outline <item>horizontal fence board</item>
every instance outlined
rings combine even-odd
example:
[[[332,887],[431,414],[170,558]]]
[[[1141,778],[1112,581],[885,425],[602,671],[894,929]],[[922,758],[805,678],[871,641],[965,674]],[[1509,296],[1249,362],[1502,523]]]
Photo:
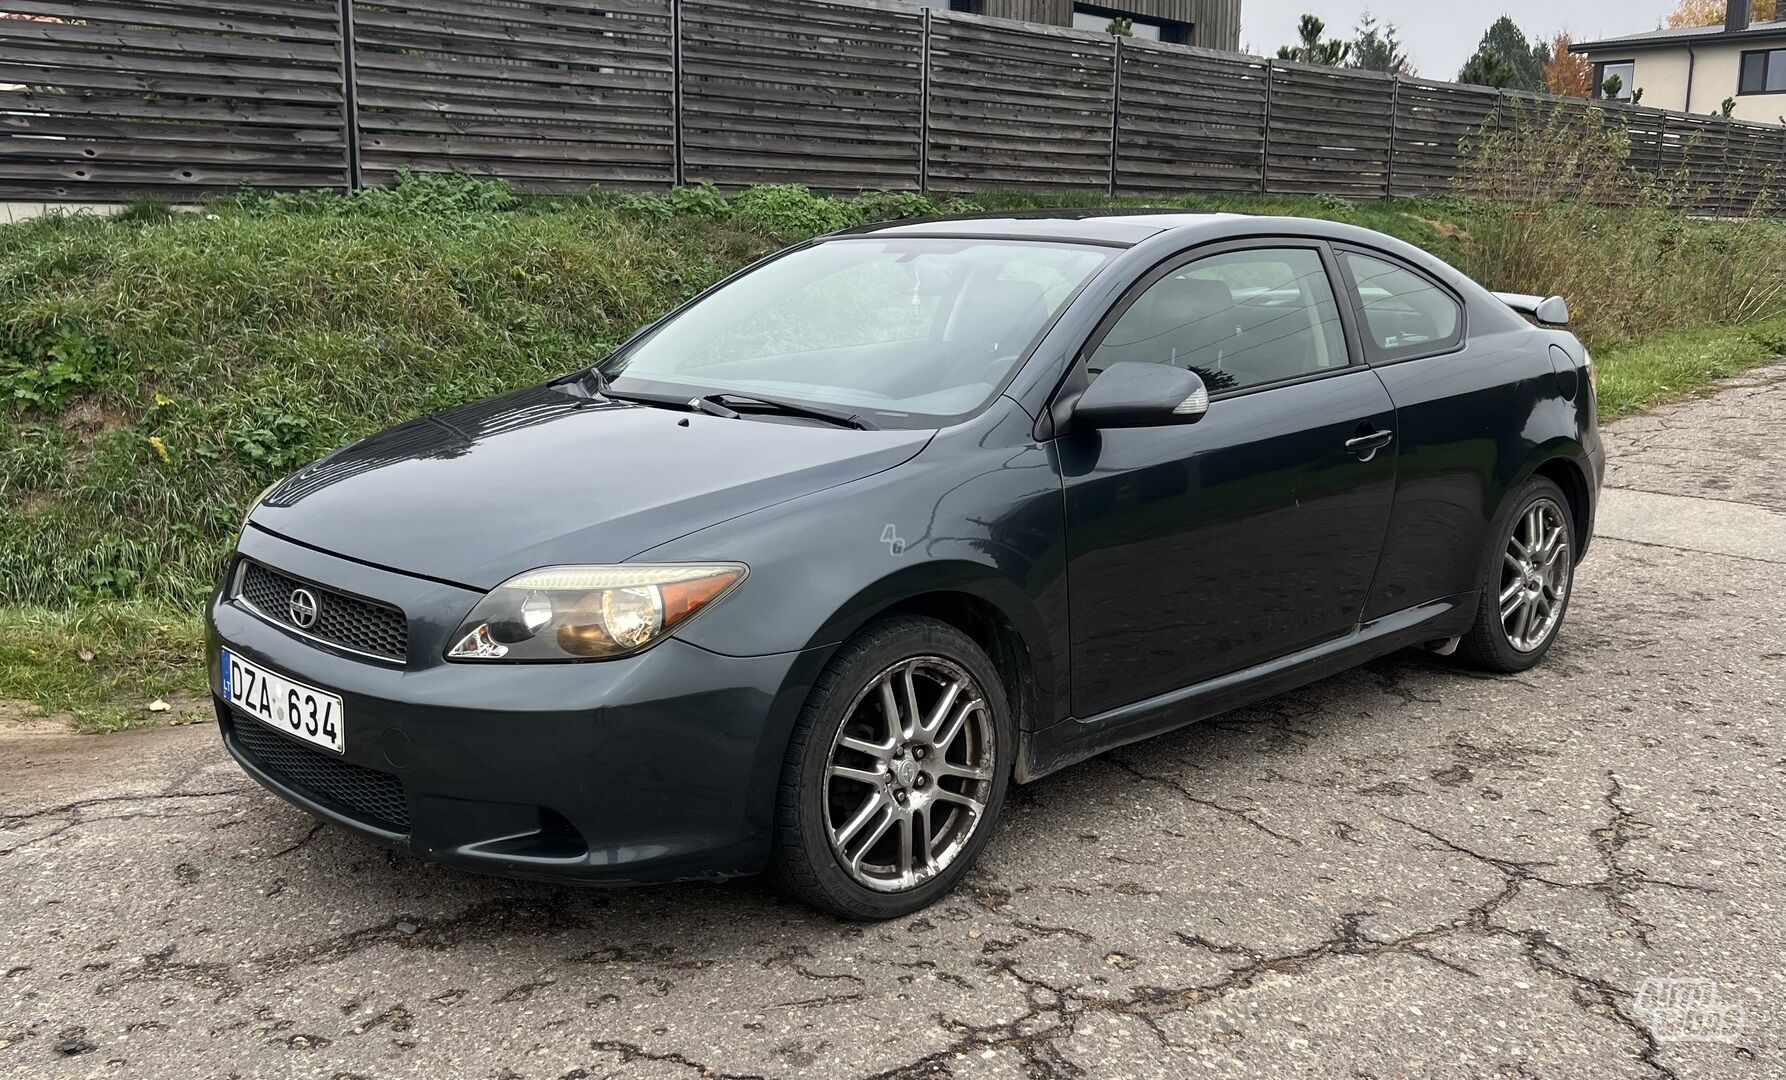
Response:
[[[1110,184],[1111,134],[1115,103],[1115,46],[1111,37],[1037,27],[1018,28],[973,16],[935,13],[931,18],[927,186],[939,190],[973,190],[1016,184],[1103,190]]]
[[[1265,192],[1287,194],[1330,193],[1368,197],[1387,196],[1390,185],[1395,79],[1376,74],[1272,60]]]
[[[1439,194],[1450,190],[1451,182],[1467,161],[1467,144],[1494,116],[1501,97],[1495,89],[1406,78],[1399,80],[1395,91],[1393,176],[1389,194],[1399,197]]]
[[[36,183],[46,198],[102,201],[141,192],[183,191],[186,198],[247,185],[290,188],[342,188],[349,184],[339,8],[333,0],[250,0],[227,7],[187,0],[62,3],[16,0],[5,10],[33,18],[0,20],[0,178],[9,188]]]
[[[725,0],[681,0],[682,137],[686,179],[728,186],[762,182],[807,183],[830,190],[873,188],[912,190],[920,186],[924,19],[916,9],[868,8],[795,0],[760,0],[745,5]]]
[[[448,0],[355,0],[355,57],[361,169],[368,182],[386,182],[400,170],[448,170],[504,179],[524,190],[557,191],[580,185],[666,185],[674,181],[673,74],[671,0],[625,0],[615,3]]]
[[[154,25],[168,28],[254,36],[280,40],[312,41],[333,44],[339,41],[339,31],[331,10],[327,19],[294,17],[280,14],[258,16],[233,4],[228,10],[219,5],[193,5],[197,10],[182,10],[162,4],[155,8]],[[104,2],[97,0],[76,0],[72,2],[45,2],[41,0],[8,0],[5,10],[14,14],[46,17],[50,20],[78,20],[92,27],[110,26],[137,27],[144,23],[142,6],[123,0]],[[47,21],[22,21],[20,25],[46,27]]]
[[[1122,45],[1114,187],[1121,192],[1257,191],[1263,180],[1269,67],[1265,61],[1125,40]]]

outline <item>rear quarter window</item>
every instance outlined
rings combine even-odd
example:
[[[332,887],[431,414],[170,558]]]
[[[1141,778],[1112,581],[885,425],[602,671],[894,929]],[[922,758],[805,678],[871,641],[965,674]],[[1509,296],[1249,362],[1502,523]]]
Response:
[[[1355,251],[1340,251],[1339,255],[1346,272],[1353,302],[1359,314],[1363,336],[1372,355],[1380,359],[1403,359],[1449,351],[1463,339],[1463,308],[1452,293],[1428,277],[1401,264]]]

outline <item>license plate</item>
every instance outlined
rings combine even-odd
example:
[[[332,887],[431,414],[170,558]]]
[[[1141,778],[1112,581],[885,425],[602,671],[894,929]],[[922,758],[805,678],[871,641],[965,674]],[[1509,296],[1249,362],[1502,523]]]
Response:
[[[343,708],[341,698],[304,684],[245,660],[227,650],[222,650],[220,659],[222,688],[226,700],[237,709],[299,739],[338,753],[344,753]]]

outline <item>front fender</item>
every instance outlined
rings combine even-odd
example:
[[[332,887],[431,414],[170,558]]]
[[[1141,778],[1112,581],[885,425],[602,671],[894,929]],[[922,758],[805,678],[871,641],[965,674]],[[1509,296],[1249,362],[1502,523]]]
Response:
[[[972,597],[998,610],[1022,638],[1047,696],[1064,702],[1064,667],[1053,660],[1065,654],[1067,640],[1064,534],[1059,477],[1044,447],[1030,438],[1031,418],[1003,398],[974,423],[941,432],[917,457],[890,470],[741,516],[653,548],[636,557],[641,561],[732,560],[747,563],[751,573],[733,594],[675,632],[678,638],[712,651],[737,657],[835,646],[886,610],[921,596],[953,593]]]

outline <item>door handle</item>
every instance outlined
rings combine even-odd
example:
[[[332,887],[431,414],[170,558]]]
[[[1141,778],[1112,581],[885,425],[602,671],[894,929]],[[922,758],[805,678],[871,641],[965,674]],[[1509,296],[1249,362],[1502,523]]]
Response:
[[[1388,430],[1367,431],[1345,441],[1346,452],[1357,455],[1361,461],[1370,461],[1378,450],[1388,445],[1393,440],[1393,432]]]

